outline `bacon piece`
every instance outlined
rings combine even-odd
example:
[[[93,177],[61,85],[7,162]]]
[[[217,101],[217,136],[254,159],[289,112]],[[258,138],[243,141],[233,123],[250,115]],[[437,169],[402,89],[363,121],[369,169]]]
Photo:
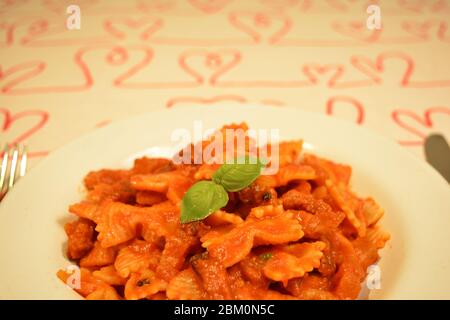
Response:
[[[247,283],[247,282],[244,278],[243,273],[241,269],[238,264],[235,265],[227,269],[227,271],[229,278],[230,287],[233,294],[234,296],[236,291],[237,291]]]
[[[384,247],[387,241],[390,239],[390,235],[379,227],[380,226],[376,225],[367,229],[367,233],[365,237],[360,237],[352,241],[353,246],[356,254],[359,260],[363,270],[367,270],[368,267],[373,264],[379,259],[378,250]]]
[[[239,261],[239,266],[243,276],[254,285],[260,287],[267,288],[270,282],[266,277],[263,272],[263,268],[266,262],[266,261],[263,255],[259,255],[251,253],[240,262]]]
[[[294,189],[285,193],[282,197],[283,207],[286,209],[305,210],[312,213],[325,212],[332,211],[332,207],[322,200],[315,199],[312,195]]]
[[[331,287],[333,288],[332,292],[337,298],[345,300],[352,299],[356,299],[358,296],[360,291],[360,287],[362,279],[360,270],[354,270],[359,268],[359,264],[354,265],[349,261],[344,261],[339,267],[337,273],[333,276],[332,283]]]
[[[86,254],[93,248],[94,244],[94,225],[91,221],[84,219],[80,218],[76,221],[70,222],[65,225],[65,231],[68,237],[68,243],[67,254],[69,259],[78,259],[82,257]]]
[[[329,293],[329,285],[330,287],[329,279],[323,276],[313,275],[307,273],[301,278],[296,278],[289,280],[286,290],[295,296],[301,299],[308,300],[325,300],[336,299],[330,291]]]
[[[337,212],[319,212],[316,214],[312,214],[302,210],[294,211],[294,215],[298,220],[306,237],[313,239],[317,239],[321,238],[325,234],[331,232],[338,232],[337,229],[342,222],[345,218],[345,214],[339,211]]]
[[[131,202],[134,198],[135,192],[131,187],[129,182],[130,172],[129,170],[114,170],[105,169],[91,172],[84,178],[85,185],[88,190],[88,199],[94,202],[100,202],[106,200],[125,202]]]
[[[192,259],[192,265],[194,269],[200,276],[203,282],[203,286],[206,291],[208,295],[208,299],[212,299],[227,300],[232,299],[232,295],[230,286],[229,279],[226,269],[223,264],[216,260],[207,256],[201,255]]]
[[[337,273],[332,277],[331,286],[331,292],[340,299],[356,299],[360,290],[360,284],[365,275],[365,271],[360,264],[358,257],[352,244],[346,237],[339,233],[330,233],[327,237],[330,244],[331,254],[332,257],[338,267]]]
[[[101,202],[105,200],[117,201],[121,202],[128,203],[134,202],[136,192],[132,189],[128,180],[123,181],[119,181],[111,185],[101,183],[94,186],[88,193],[87,200],[95,202]]]
[[[192,236],[181,230],[180,229],[177,233],[167,238],[161,258],[157,267],[156,271],[158,278],[162,279],[168,282],[172,278],[181,270],[184,264],[186,256],[188,255],[190,249],[198,243],[198,239],[196,237]]]

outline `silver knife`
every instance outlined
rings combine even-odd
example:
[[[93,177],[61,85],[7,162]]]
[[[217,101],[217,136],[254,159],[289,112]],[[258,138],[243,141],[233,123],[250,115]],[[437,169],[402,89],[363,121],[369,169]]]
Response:
[[[427,137],[424,144],[425,154],[428,163],[432,166],[450,183],[450,148],[446,140],[443,135],[437,134],[432,134]]]

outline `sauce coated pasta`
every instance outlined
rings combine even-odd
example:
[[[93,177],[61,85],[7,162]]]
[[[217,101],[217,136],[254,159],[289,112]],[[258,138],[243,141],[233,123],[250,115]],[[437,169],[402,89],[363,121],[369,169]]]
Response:
[[[88,299],[357,299],[368,267],[379,260],[378,251],[384,247],[390,236],[382,229],[379,222],[385,211],[373,199],[359,197],[350,188],[351,167],[302,152],[302,141],[279,142],[279,169],[275,175],[261,175],[247,187],[237,192],[228,192],[229,203],[204,219],[188,223],[180,223],[180,204],[186,191],[199,180],[210,180],[220,164],[176,164],[170,159],[138,158],[130,170],[102,170],[90,172],[83,181],[88,192],[84,200],[69,207],[69,211],[78,218],[64,226],[68,238],[67,257],[79,264],[81,280],[76,292]],[[70,278],[71,273],[61,270],[56,274],[64,282]],[[248,130],[245,124],[224,126]]]

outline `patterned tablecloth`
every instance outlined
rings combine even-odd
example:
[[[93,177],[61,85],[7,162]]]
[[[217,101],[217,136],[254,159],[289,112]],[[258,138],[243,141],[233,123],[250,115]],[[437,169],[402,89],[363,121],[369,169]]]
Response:
[[[423,137],[432,132],[441,132],[450,140],[450,0],[261,0],[257,1],[237,0],[83,0],[0,0],[0,143],[27,143],[33,163],[46,156],[49,152],[82,134],[122,118],[156,109],[177,108],[190,104],[212,105],[219,102],[257,103],[282,107],[288,105],[346,119],[368,127],[398,142],[407,149],[423,158]],[[369,15],[366,10],[370,4],[377,4],[381,10],[381,29],[369,30],[365,24]],[[72,3],[80,7],[81,29],[67,30],[67,8]]]

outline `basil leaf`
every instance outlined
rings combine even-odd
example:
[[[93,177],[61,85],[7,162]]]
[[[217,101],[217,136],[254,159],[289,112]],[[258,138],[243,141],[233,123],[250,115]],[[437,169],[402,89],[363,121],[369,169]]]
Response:
[[[263,162],[256,158],[252,158],[248,157],[237,158],[234,163],[225,163],[213,174],[212,178],[214,182],[223,186],[227,191],[232,192],[238,191],[243,189],[251,184],[260,174],[265,165]]]
[[[205,218],[215,211],[223,207],[227,204],[229,199],[227,193],[223,187],[211,181],[201,181],[194,184],[185,194],[182,200],[180,208],[181,210],[181,223],[186,223],[201,220]]]

